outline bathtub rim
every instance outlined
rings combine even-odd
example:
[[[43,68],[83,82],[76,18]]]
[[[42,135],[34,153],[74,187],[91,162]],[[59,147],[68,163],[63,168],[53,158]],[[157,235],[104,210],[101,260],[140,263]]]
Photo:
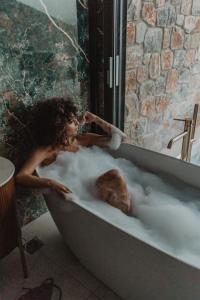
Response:
[[[182,263],[191,267],[194,268],[199,271],[200,270],[200,266],[198,267],[194,264],[190,262],[186,261],[172,253],[166,251],[165,249],[161,248],[155,243],[151,241],[147,241],[141,237],[133,234],[127,231],[119,225],[115,223],[107,218],[102,214],[95,211],[91,208],[86,205],[85,201],[81,203],[81,199],[79,199],[79,202],[74,201],[70,201],[70,203],[72,203],[92,214],[94,215],[111,226],[112,226],[133,238],[134,238],[143,243],[154,248],[158,251],[162,252],[171,258],[177,260]],[[132,146],[140,150],[140,149],[144,151],[153,153],[155,156],[155,154],[161,157],[165,156],[171,160],[179,161],[184,164],[189,165],[196,168],[199,168],[199,166],[183,161],[175,157],[171,157],[167,155],[137,146],[126,143],[122,143],[129,146]],[[43,166],[37,166],[35,170],[37,176],[40,177],[39,170]],[[50,192],[53,193],[63,201],[63,200],[60,195],[53,191]],[[109,151],[108,151],[111,155],[115,153],[117,151],[111,150]],[[45,200],[46,202],[46,197],[48,197],[48,195],[44,195]],[[65,199],[67,205],[67,199]],[[113,156],[116,157],[121,157],[119,156]],[[147,171],[150,172],[148,169],[147,167]],[[47,189],[50,191],[50,188]]]

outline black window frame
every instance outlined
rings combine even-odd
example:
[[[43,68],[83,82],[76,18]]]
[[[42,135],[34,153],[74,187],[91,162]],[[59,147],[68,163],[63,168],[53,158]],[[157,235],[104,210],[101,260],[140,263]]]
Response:
[[[90,107],[91,111],[98,115],[99,115],[109,122],[124,130],[125,95],[125,80],[126,58],[126,39],[127,17],[127,0],[88,0],[89,16],[89,36],[90,80]],[[99,33],[101,30],[101,36]]]

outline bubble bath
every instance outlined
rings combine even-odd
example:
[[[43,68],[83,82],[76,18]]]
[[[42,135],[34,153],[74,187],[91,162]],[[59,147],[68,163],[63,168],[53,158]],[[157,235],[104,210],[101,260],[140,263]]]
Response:
[[[108,152],[94,146],[90,148],[81,148],[77,153],[67,152],[61,152],[58,156],[56,161],[47,167],[40,168],[40,176],[54,179],[64,184],[71,189],[75,196],[74,200],[90,208],[94,213],[120,227],[128,233],[137,237],[156,247],[197,267],[200,267],[200,203],[199,199],[200,195],[198,191],[180,184],[176,186],[166,180],[152,173],[147,172],[139,168],[129,161],[123,158],[113,158]],[[129,193],[134,200],[133,204],[138,218],[127,216],[119,210],[96,198],[95,180],[105,172],[114,168],[120,170],[124,176],[128,186]]]

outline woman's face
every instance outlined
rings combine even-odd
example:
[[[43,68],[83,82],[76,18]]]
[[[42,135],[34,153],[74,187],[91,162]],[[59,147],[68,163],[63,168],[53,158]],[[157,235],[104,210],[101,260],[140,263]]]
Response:
[[[79,126],[79,122],[77,118],[78,117],[72,116],[68,122],[67,121],[66,127],[67,135],[70,136],[75,136],[77,133]]]

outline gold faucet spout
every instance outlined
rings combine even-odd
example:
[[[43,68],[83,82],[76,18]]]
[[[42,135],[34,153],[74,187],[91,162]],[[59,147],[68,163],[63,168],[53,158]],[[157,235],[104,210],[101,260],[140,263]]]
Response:
[[[167,146],[168,149],[171,149],[174,143],[176,142],[188,134],[188,133],[189,132],[185,131],[180,134],[176,136],[170,140]]]

